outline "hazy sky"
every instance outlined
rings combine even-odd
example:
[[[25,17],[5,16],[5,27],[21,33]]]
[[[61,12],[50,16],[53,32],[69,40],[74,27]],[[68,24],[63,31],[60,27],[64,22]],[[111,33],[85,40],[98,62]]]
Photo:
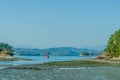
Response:
[[[64,46],[79,47],[91,46],[102,45],[106,45],[109,37],[113,33],[120,28],[120,0],[0,0],[0,42],[6,42],[12,45],[29,45],[35,47],[45,48],[50,47],[60,47]]]

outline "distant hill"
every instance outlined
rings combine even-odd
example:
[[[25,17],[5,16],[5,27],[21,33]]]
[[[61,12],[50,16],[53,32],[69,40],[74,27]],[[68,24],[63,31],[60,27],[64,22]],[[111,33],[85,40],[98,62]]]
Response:
[[[52,48],[44,49],[40,49],[32,48],[34,49],[28,48],[15,48],[14,55],[27,56],[45,56],[47,51],[48,52],[49,52],[50,55],[57,56],[78,56],[83,53],[87,53],[86,52],[90,54],[91,55],[98,55],[102,53],[103,52],[99,52],[96,50],[84,48],[80,48],[79,50],[79,48],[67,47],[61,47],[57,48]]]

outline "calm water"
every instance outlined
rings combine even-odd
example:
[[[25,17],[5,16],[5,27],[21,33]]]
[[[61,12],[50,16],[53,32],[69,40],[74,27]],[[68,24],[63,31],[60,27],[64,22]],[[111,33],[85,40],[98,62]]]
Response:
[[[50,56],[49,60],[48,58],[47,60],[45,56],[14,56],[18,58],[32,59],[34,60],[30,61],[4,61],[0,62],[0,64],[5,64],[16,65],[29,64],[39,64],[47,62],[58,61],[66,61],[75,60],[88,59],[95,58],[95,56],[85,57],[71,56]]]

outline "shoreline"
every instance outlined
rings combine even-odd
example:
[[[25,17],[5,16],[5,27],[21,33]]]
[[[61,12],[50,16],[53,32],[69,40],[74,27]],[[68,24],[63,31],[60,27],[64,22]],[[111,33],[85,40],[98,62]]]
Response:
[[[38,65],[53,66],[103,66],[101,65],[106,66],[110,65],[117,66],[115,65],[120,66],[120,59],[105,59],[107,58],[103,59],[98,59],[100,58],[96,59],[98,58],[94,58],[92,59],[88,59],[84,60],[86,59],[82,60],[76,60],[64,61],[60,61],[46,62],[39,64],[40,63],[32,64],[25,64],[28,65]],[[20,58],[18,58],[11,56],[0,56],[0,61],[35,61],[31,59]],[[25,65],[24,63],[23,65]]]
[[[33,64],[35,63],[31,64],[22,64],[18,65],[6,64],[0,64],[0,67],[4,67],[5,65],[5,69],[39,69],[37,70],[42,69],[38,67],[43,67],[41,68],[45,67],[49,68],[53,67],[53,68],[57,67],[70,68],[85,67],[94,67],[105,66],[109,66],[120,67],[120,60],[113,60],[111,59],[107,60],[101,59],[103,60],[99,59],[94,59],[96,58],[92,59],[82,60],[78,60],[64,61],[57,61],[51,62],[37,63]],[[10,57],[8,56],[6,57],[0,57],[0,62],[3,61],[31,61],[33,60],[21,58]]]
[[[120,60],[118,59],[113,59],[115,60],[111,59],[106,59],[108,60],[102,59],[98,59],[94,58],[92,59],[88,59],[84,60],[86,59],[82,60],[77,60],[63,61],[58,61],[46,62],[42,63],[38,64],[40,63],[32,64],[25,64],[28,65],[44,65],[49,66],[54,65],[52,66],[56,65],[63,66],[68,66],[66,65],[71,66],[77,66],[75,65],[79,66],[83,66],[81,65],[85,66],[89,66],[94,65],[95,66],[99,66],[104,65],[102,66],[107,65],[120,65]],[[1,57],[0,55],[0,61],[35,61],[31,59],[19,58],[9,56]],[[23,65],[25,65],[24,63]]]
[[[1,76],[0,74],[0,79],[3,80],[34,80],[65,80],[119,80],[120,78],[119,73],[120,75],[120,67],[119,68],[117,64],[120,66],[120,61],[116,64],[117,63],[113,63],[117,61],[111,61],[97,60],[91,59],[93,60],[81,60],[65,61],[53,62],[49,62],[42,64],[37,64],[21,65],[13,66],[8,65],[4,65],[2,66],[6,68],[0,69]],[[118,72],[117,74],[115,73]],[[8,74],[10,75],[5,75]]]
[[[0,61],[28,61],[32,59],[30,59],[18,58],[12,57],[14,56],[0,56]]]
[[[89,60],[78,60],[66,61],[62,61],[48,62],[43,63],[39,64],[40,63],[34,64],[29,64],[15,65],[17,66],[11,65],[10,68],[12,69],[16,69],[14,68],[19,69],[17,68],[22,69],[32,69],[42,67],[68,67],[66,68],[73,67],[75,68],[80,67],[92,67],[107,66],[120,67],[120,60],[115,61],[117,60],[97,60],[91,59]]]

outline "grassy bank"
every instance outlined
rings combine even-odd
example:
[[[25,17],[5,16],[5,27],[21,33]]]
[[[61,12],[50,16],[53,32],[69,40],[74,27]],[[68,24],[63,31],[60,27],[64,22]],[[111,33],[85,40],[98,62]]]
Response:
[[[71,67],[73,66],[78,67],[76,66],[86,67],[90,67],[103,66],[120,66],[120,61],[106,60],[79,60],[75,61],[68,61],[54,62],[50,62],[42,64],[40,65],[49,66],[70,66],[68,67],[72,66]]]

